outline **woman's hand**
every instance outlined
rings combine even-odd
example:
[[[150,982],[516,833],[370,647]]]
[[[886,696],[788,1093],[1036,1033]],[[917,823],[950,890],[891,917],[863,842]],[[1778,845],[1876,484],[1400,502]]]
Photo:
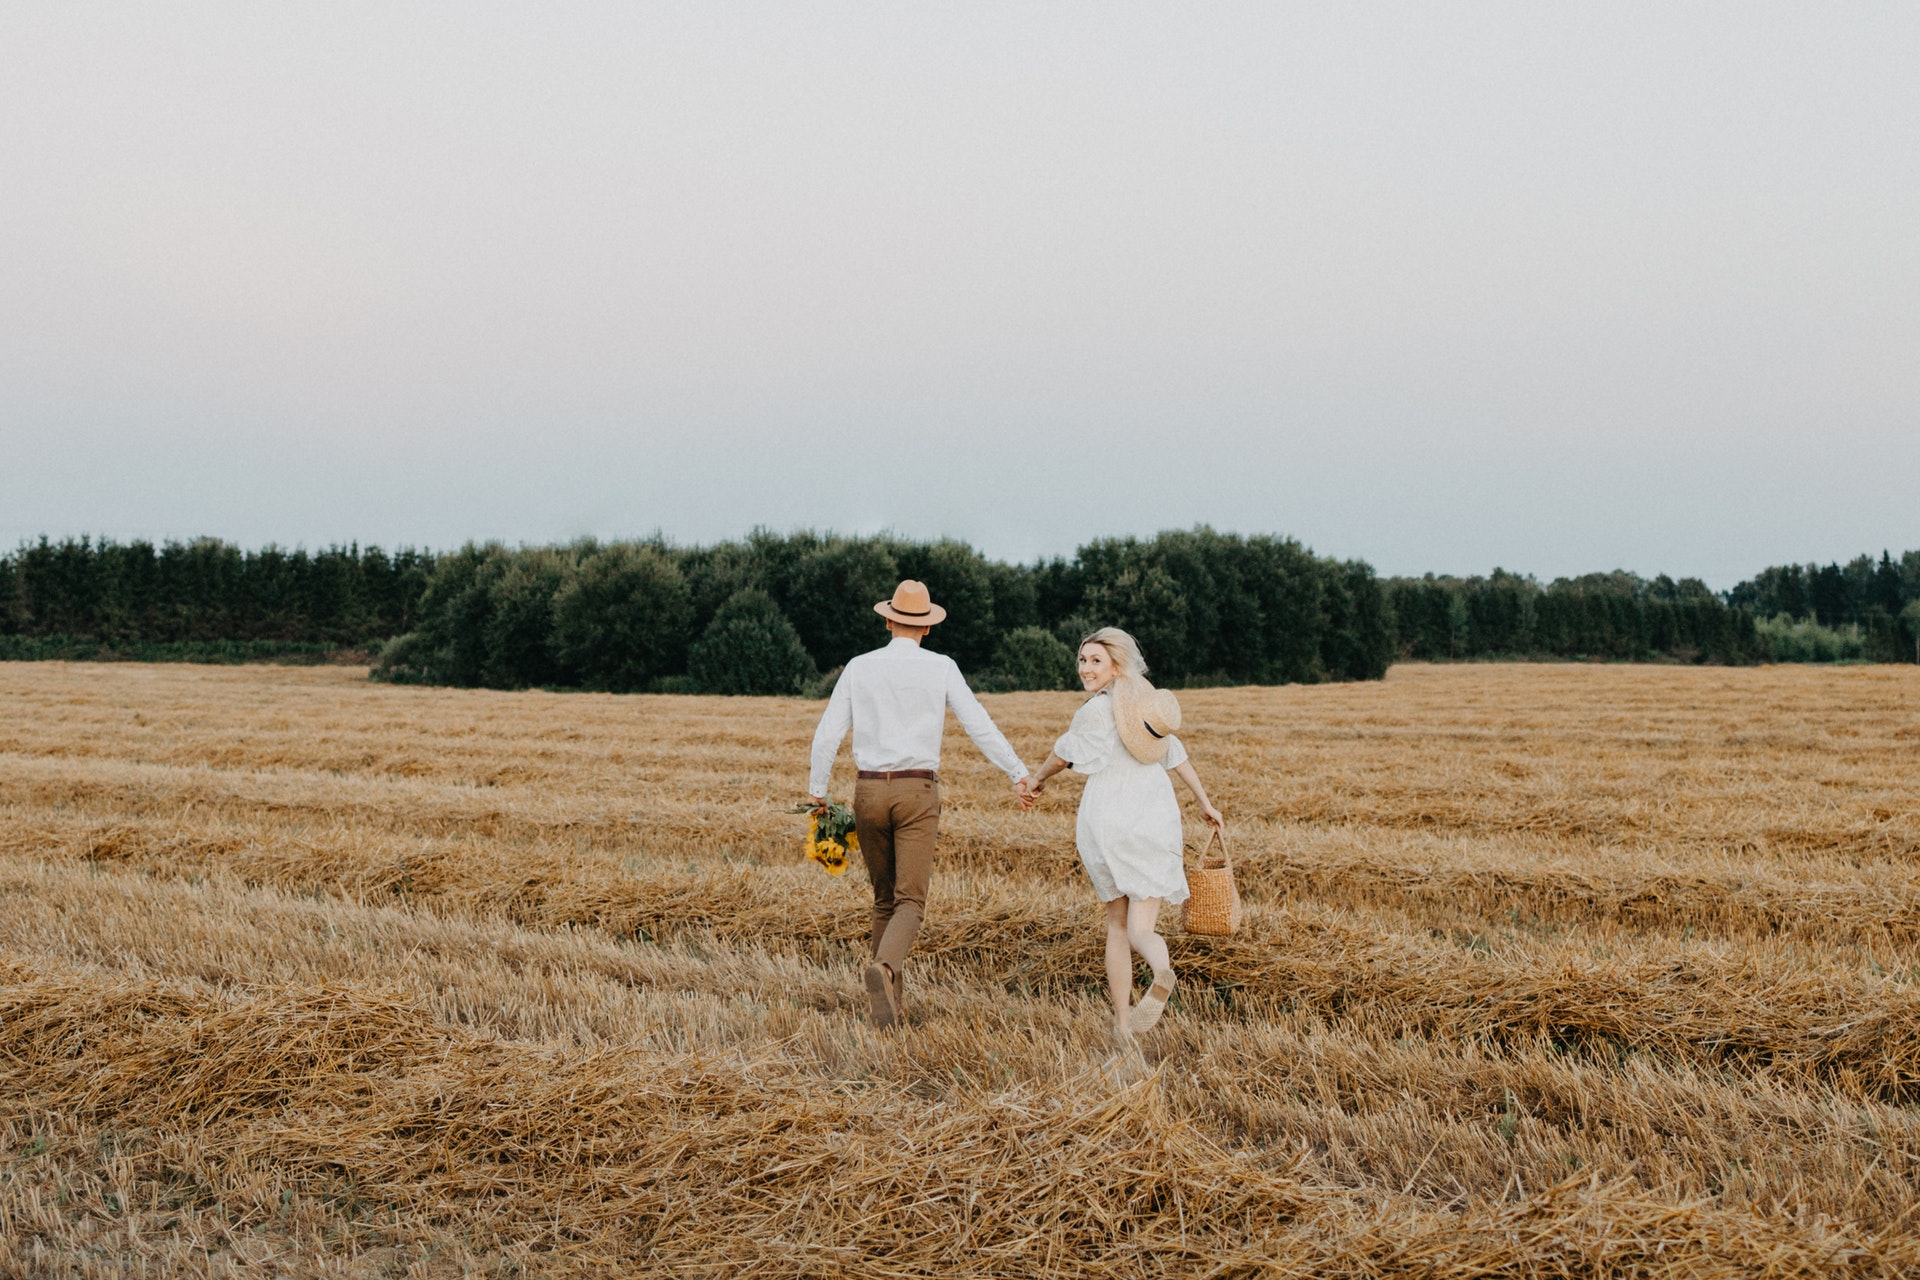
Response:
[[[1031,808],[1038,802],[1038,798],[1048,780],[1057,773],[1071,766],[1051,752],[1038,771],[1029,777],[1027,794],[1022,798],[1021,807],[1023,811]]]
[[[1223,818],[1219,811],[1213,806],[1190,760],[1186,760],[1174,768],[1171,772],[1182,780],[1193,794],[1203,818],[1212,826],[1223,829]]]

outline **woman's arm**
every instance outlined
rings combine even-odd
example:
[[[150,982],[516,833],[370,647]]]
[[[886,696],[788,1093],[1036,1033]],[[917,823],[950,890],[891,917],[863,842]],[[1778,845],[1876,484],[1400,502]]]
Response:
[[[1192,792],[1197,801],[1203,816],[1209,823],[1217,827],[1223,825],[1223,818],[1219,811],[1212,806],[1205,790],[1189,759],[1175,767],[1171,772],[1180,778]]]
[[[1036,801],[1046,782],[1054,775],[1071,767],[1070,762],[1063,760],[1056,754],[1050,752],[1046,760],[1037,772],[1029,780],[1029,794],[1022,802],[1022,808],[1030,808]]]
[[[1050,752],[1046,760],[1032,779],[1032,789],[1037,793],[1051,777],[1071,767],[1071,762],[1064,760],[1056,754]]]

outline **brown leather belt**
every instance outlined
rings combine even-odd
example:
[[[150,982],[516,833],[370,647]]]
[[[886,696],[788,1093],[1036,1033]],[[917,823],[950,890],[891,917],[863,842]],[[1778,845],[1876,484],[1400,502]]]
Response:
[[[922,779],[937,780],[937,772],[932,770],[914,769],[912,770],[884,771],[873,771],[861,770],[857,772],[858,779],[867,780]]]

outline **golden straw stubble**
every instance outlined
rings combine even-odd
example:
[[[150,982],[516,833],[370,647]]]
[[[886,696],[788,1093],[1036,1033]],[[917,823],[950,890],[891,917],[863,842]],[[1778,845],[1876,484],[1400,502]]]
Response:
[[[1246,919],[1234,938],[1172,936],[1181,994],[1136,1061],[1104,1047],[1099,913],[1072,851],[1073,781],[1026,815],[957,731],[943,761],[942,853],[901,1032],[876,1035],[864,1020],[865,883],[805,865],[799,799],[817,703],[375,687],[350,670],[0,664],[0,1222],[0,1273],[395,1270],[580,1272],[653,1267],[698,1274],[1418,1274],[1905,1275],[1920,1267],[1912,1229],[1920,1180],[1920,825],[1911,796],[1920,678],[1914,668],[1400,667],[1373,685],[1185,691],[1183,737],[1231,824]],[[1077,704],[1067,693],[988,698],[1016,747],[1037,761]]]

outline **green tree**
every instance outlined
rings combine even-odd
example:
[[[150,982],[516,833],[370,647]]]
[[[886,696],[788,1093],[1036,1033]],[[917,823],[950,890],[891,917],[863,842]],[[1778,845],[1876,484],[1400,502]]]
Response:
[[[996,634],[1002,634],[1024,627],[1043,625],[1039,609],[1035,573],[1026,567],[998,562],[988,562],[986,567],[989,576],[994,617],[993,621]]]
[[[982,686],[996,691],[1073,689],[1079,687],[1075,651],[1049,631],[1036,625],[1016,629],[1002,636],[995,648],[988,676]]]
[[[1034,622],[1061,635],[1068,619],[1084,615],[1085,569],[1077,555],[1073,562],[1057,557],[1035,565],[1027,575],[1034,588],[1036,616]],[[1066,639],[1073,644],[1078,635]]]
[[[875,540],[837,540],[810,551],[795,564],[785,592],[784,611],[818,666],[825,669],[841,666],[857,654],[880,646],[888,640],[884,624],[873,608],[875,602],[889,598],[903,575],[888,547]]]
[[[759,533],[744,542],[728,542],[676,552],[677,561],[687,584],[692,611],[690,634],[696,634],[708,624],[723,603],[738,591],[753,588],[769,591],[767,559],[759,551]]]
[[[1223,536],[1205,525],[1194,529],[1162,532],[1147,546],[1148,560],[1171,578],[1186,606],[1183,633],[1174,664],[1166,670],[1171,679],[1201,675],[1233,677],[1236,673],[1227,655],[1232,643],[1223,644],[1222,608],[1226,601],[1220,574],[1227,573],[1241,540]]]
[[[1882,557],[1875,568],[1868,594],[1868,607],[1877,607],[1890,616],[1898,615],[1905,602],[1901,572],[1887,551],[1883,550]]]
[[[1175,682],[1189,671],[1187,633],[1189,603],[1176,579],[1149,555],[1148,548],[1134,538],[1101,541],[1082,548],[1081,559],[1085,567],[1087,587],[1083,611],[1098,626],[1116,626],[1132,634],[1156,680]]]
[[[947,617],[927,636],[925,647],[953,658],[965,673],[981,672],[990,667],[1000,633],[996,628],[994,578],[984,557],[968,545],[950,539],[924,545],[897,544],[893,552],[899,576],[924,581],[933,600],[947,610]],[[894,584],[890,584],[880,598],[890,594]]]
[[[480,683],[495,688],[515,688],[563,683],[563,673],[552,646],[555,597],[577,569],[577,554],[573,549],[528,548],[506,554],[492,561],[484,575],[490,610],[483,632],[485,653]]]
[[[1262,634],[1265,657],[1258,672],[1233,673],[1258,684],[1315,683],[1327,678],[1320,653],[1320,640],[1325,621],[1326,576],[1322,563],[1295,540],[1261,536],[1244,540],[1244,582],[1258,603],[1258,614],[1239,625],[1258,625]]]
[[[692,608],[687,582],[672,558],[657,546],[616,542],[591,552],[559,587],[553,599],[553,653],[567,681],[618,693],[641,690],[656,678],[683,670]]]
[[[1321,663],[1330,678],[1338,680],[1367,680],[1383,678],[1395,654],[1397,645],[1390,601],[1370,566],[1359,560],[1329,566],[1326,591],[1327,623],[1321,642]]]
[[[1390,581],[1391,606],[1395,615],[1400,655],[1419,660],[1433,660],[1450,656],[1449,606],[1454,593],[1449,579],[1440,579],[1429,573],[1424,579],[1397,578]]]
[[[1809,566],[1808,596],[1812,615],[1823,626],[1836,627],[1853,618],[1847,575],[1836,562],[1823,567]]]
[[[0,557],[0,635],[19,635],[25,621],[19,595],[19,575],[14,559],[10,557]]]
[[[766,592],[748,588],[726,600],[688,654],[689,670],[702,692],[735,695],[797,695],[818,671],[796,631]]]
[[[489,582],[508,553],[499,543],[467,544],[456,552],[440,557],[430,574],[418,608],[418,628],[387,643],[373,671],[375,678],[397,683],[443,684],[470,688],[481,684],[487,660],[486,639],[493,609]]]

